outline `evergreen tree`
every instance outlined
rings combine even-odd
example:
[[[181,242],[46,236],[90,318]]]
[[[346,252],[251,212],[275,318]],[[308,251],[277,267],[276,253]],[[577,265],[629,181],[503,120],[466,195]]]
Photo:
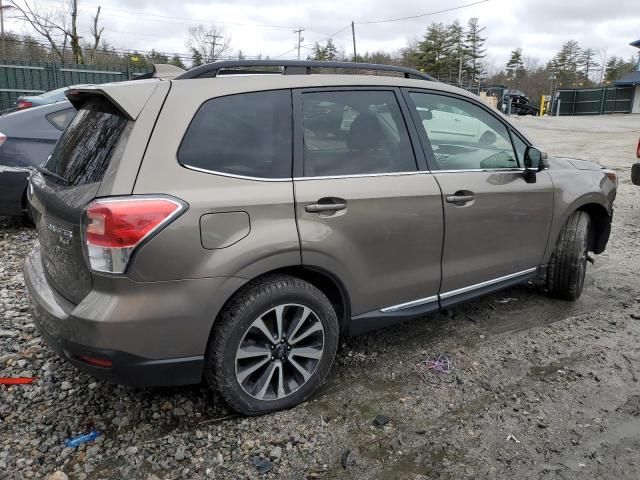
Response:
[[[196,67],[199,66],[203,64],[203,59],[201,54],[197,49],[193,48],[191,48],[192,67]]]
[[[468,50],[465,44],[464,29],[457,20],[447,27],[448,31],[450,48],[449,65],[449,70],[452,71],[459,84],[462,83],[462,75],[465,71],[464,67],[468,60]]]
[[[167,55],[163,54],[152,49],[147,55],[147,60],[149,64],[164,64],[169,63],[169,59]]]
[[[484,46],[486,39],[482,34],[486,27],[480,27],[478,19],[474,17],[469,20],[465,37],[465,43],[468,54],[468,60],[466,68],[470,81],[475,82],[479,76],[483,73],[483,69],[480,63],[480,60],[485,57],[486,53]]]
[[[574,86],[577,84],[578,70],[582,53],[582,51],[578,43],[574,40],[570,40],[563,44],[561,49],[552,60],[551,63],[552,68],[557,78],[559,86]]]
[[[613,83],[617,80],[634,71],[637,65],[636,60],[633,56],[627,61],[626,61],[621,57],[612,56],[607,62],[605,68],[605,74],[604,78],[606,83]]]
[[[186,67],[180,58],[178,54],[175,54],[168,63],[183,69],[186,69]]]
[[[309,59],[315,60],[324,61],[331,61],[336,59],[338,55],[338,51],[336,46],[331,38],[329,38],[324,46],[319,43],[316,41],[312,50],[314,56]]]
[[[590,82],[590,75],[600,66],[596,58],[596,53],[592,48],[588,48],[583,50],[579,58],[579,77],[582,83],[586,83]]]
[[[432,23],[427,29],[422,41],[418,45],[416,56],[417,63],[422,69],[437,78],[445,78],[450,75],[451,57],[452,44],[448,28],[443,23]]]
[[[522,55],[522,49],[520,48],[512,50],[510,58],[506,65],[506,69],[505,72],[508,79],[514,82],[516,87],[518,87],[520,80],[524,77],[526,72]]]

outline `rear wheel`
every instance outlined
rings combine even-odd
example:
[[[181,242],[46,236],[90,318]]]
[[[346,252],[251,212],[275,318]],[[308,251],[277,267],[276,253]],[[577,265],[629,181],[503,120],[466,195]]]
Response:
[[[208,348],[205,371],[205,377],[208,383],[219,392],[227,405],[234,410],[247,415],[258,415],[292,407],[306,400],[322,383],[329,371],[337,349],[339,331],[337,317],[331,304],[324,294],[314,286],[298,278],[289,276],[270,276],[244,287],[229,303],[216,322]]]
[[[576,211],[569,218],[562,230],[548,266],[547,275],[547,288],[551,295],[563,299],[572,301],[578,299],[582,293],[586,271],[590,241],[590,218],[588,213],[583,211]]]

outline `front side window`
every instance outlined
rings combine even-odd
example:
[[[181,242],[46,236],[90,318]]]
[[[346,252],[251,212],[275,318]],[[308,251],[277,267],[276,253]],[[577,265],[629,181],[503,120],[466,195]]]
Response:
[[[304,176],[330,176],[371,174],[415,171],[417,169],[412,148],[399,106],[394,93],[390,91],[351,91],[303,93],[304,167]]]
[[[211,99],[204,103],[194,117],[184,137],[178,152],[178,160],[183,165],[226,174],[263,178],[291,178],[292,170],[292,140],[291,95],[289,90],[280,90],[240,94]]]
[[[411,92],[410,95],[414,103],[423,128],[426,133],[434,154],[437,169],[444,170],[508,169],[520,166],[507,129],[503,123],[482,108],[465,100],[436,94]]]
[[[524,156],[527,146],[527,145],[516,133],[512,131],[512,136],[516,152],[517,152],[518,158],[520,165],[524,165]]]

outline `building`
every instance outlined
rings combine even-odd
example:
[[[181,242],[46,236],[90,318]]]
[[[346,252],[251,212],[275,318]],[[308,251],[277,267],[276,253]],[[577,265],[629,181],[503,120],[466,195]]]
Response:
[[[631,113],[640,113],[640,62],[639,60],[636,71],[633,72],[616,81],[615,84],[618,87],[632,87],[636,90],[634,92]],[[638,41],[631,42],[630,45],[640,49],[640,40],[636,40]]]

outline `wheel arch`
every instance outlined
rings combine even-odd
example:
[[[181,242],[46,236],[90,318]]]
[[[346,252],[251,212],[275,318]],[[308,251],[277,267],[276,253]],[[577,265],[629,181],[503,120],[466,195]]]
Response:
[[[602,253],[605,249],[609,239],[611,228],[611,217],[607,209],[602,205],[598,203],[586,203],[575,210],[578,211],[584,211],[589,215],[591,222],[590,249],[596,254]]]
[[[554,223],[543,264],[548,262],[552,254],[555,249],[562,230],[573,213],[577,211],[584,211],[589,214],[592,225],[591,245],[590,250],[597,254],[603,253],[608,242],[611,228],[611,214],[602,195],[598,195],[594,193],[590,193],[579,198],[563,209],[563,213]]]
[[[234,291],[226,300],[217,313],[212,326],[212,330],[220,315],[228,305],[239,292],[255,282],[266,276],[281,275],[288,275],[296,277],[308,282],[313,285],[325,294],[335,309],[339,324],[341,338],[347,336],[349,332],[351,313],[351,305],[348,292],[344,284],[336,275],[329,271],[320,267],[304,265],[292,265],[266,271],[250,279],[245,283]]]

